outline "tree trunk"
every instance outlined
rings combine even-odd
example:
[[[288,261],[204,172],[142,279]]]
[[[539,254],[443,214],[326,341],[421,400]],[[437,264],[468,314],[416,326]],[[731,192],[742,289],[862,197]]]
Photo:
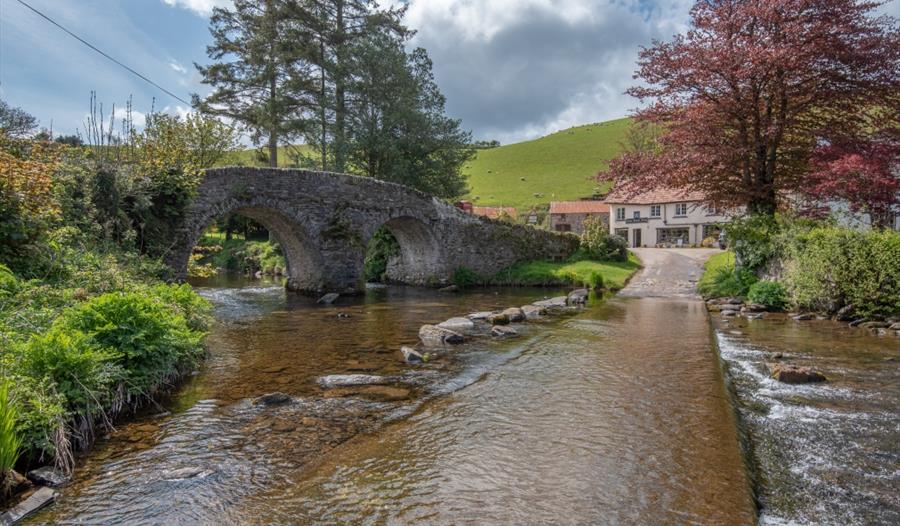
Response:
[[[335,156],[335,171],[342,173],[346,171],[345,123],[346,119],[344,65],[344,46],[345,42],[344,11],[344,0],[336,0],[336,23],[335,56],[336,65],[335,72],[335,140],[334,150]]]

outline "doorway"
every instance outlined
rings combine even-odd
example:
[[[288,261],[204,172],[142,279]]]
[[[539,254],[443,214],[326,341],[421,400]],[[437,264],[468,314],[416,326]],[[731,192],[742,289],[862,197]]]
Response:
[[[633,246],[634,248],[638,248],[642,246],[641,239],[641,229],[633,229],[632,234]]]

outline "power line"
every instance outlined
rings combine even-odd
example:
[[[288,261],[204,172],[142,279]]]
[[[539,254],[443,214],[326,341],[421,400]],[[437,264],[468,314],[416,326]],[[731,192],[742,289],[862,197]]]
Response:
[[[21,4],[38,15],[101,55],[121,67],[175,99],[191,107],[191,103],[185,100],[123,63],[101,50],[40,11],[22,0],[16,0]]]

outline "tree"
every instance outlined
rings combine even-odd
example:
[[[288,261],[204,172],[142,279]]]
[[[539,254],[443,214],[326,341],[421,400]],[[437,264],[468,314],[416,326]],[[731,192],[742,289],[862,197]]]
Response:
[[[314,90],[307,63],[303,59],[308,56],[308,44],[296,30],[296,20],[288,16],[288,0],[235,0],[233,9],[215,8],[210,21],[210,29],[214,42],[206,51],[214,63],[208,66],[195,65],[203,77],[203,82],[214,87],[214,92],[204,99],[194,96],[194,104],[204,112],[229,118],[249,129],[253,141],[257,144],[265,140],[269,153],[269,166],[277,167],[278,144],[298,137],[306,128],[305,112],[314,104],[308,95]]]
[[[460,122],[445,116],[445,99],[434,81],[431,62],[424,49],[417,49],[408,54],[404,49],[402,41],[383,34],[376,34],[356,43],[353,52],[355,77],[347,90],[351,95],[347,110],[347,150],[350,164],[364,174],[374,178],[400,183],[440,197],[452,198],[464,194],[467,188],[460,168],[473,154],[470,134],[460,129]]]
[[[637,120],[661,126],[657,147],[648,152],[626,152],[610,164],[610,173],[623,193],[631,193],[662,185],[703,192],[709,201],[718,205],[746,205],[751,213],[773,213],[782,195],[805,190],[810,185],[810,160],[821,144],[873,143],[886,130],[896,130],[900,124],[900,29],[895,18],[870,16],[879,3],[859,0],[699,0],[691,11],[691,30],[669,42],[658,42],[641,52],[636,77],[645,82],[627,92],[651,104],[635,113]]]
[[[31,135],[38,127],[37,119],[22,109],[17,107],[13,107],[4,101],[0,99],[0,132],[11,138],[19,138]]]
[[[804,193],[820,200],[842,200],[848,203],[852,211],[869,214],[873,226],[884,228],[890,227],[896,215],[900,214],[900,139],[896,136],[900,131],[895,130],[894,137],[887,136],[873,140],[836,142],[820,145],[815,151],[812,158],[809,184]]]

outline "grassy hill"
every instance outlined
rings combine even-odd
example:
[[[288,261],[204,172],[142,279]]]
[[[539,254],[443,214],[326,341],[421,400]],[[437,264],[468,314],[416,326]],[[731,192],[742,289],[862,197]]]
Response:
[[[263,167],[268,166],[268,162],[257,159],[257,149],[246,149],[235,152],[227,159],[222,162],[223,165],[236,164],[243,166],[252,166]],[[278,146],[278,166],[283,168],[294,167],[294,160],[290,157],[298,152],[309,156],[315,156],[315,154],[310,146],[304,144],[289,147]]]
[[[597,172],[606,167],[606,162],[619,153],[630,119],[624,118],[596,124],[583,125],[565,130],[534,140],[479,151],[476,157],[464,166],[464,173],[469,177],[468,183],[471,190],[468,198],[478,205],[495,206],[512,206],[523,209],[557,200],[572,200],[592,195],[596,189],[606,190],[609,185],[598,183],[594,178]]]

